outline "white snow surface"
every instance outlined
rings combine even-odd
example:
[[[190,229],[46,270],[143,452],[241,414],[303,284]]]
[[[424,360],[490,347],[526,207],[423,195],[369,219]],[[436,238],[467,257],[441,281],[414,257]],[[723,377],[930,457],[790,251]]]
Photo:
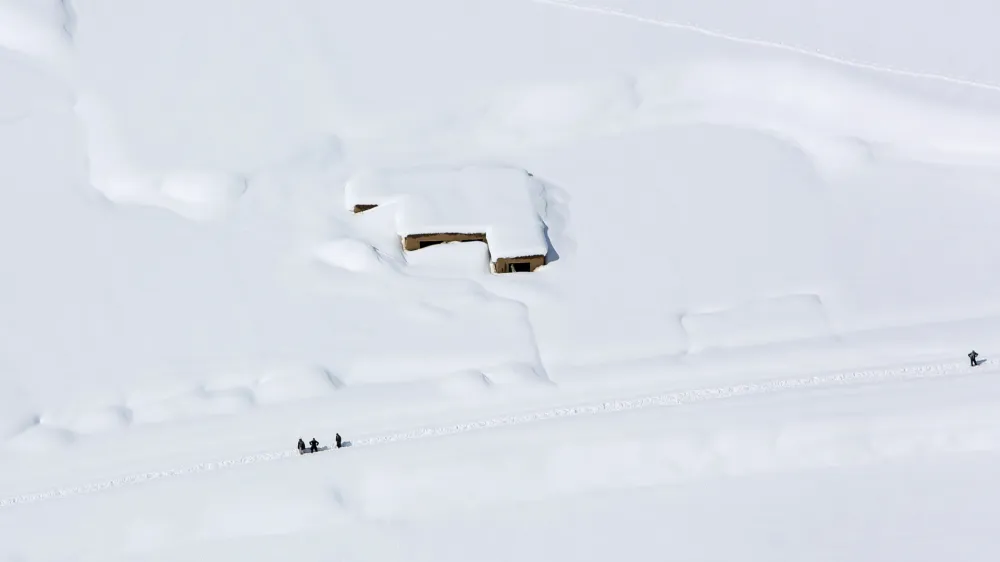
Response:
[[[483,561],[729,560],[992,561],[1000,557],[995,521],[1000,463],[1000,225],[991,219],[1000,180],[1000,69],[996,3],[979,0],[938,3],[783,0],[753,2],[621,0],[297,0],[0,0],[0,561],[234,560]],[[404,253],[399,236],[424,231],[483,232],[489,243],[445,244]],[[546,253],[547,265],[529,274],[491,275],[490,258]],[[337,432],[347,446],[300,457],[292,445],[300,437],[330,447]],[[380,206],[354,215],[355,202]]]
[[[395,205],[396,234],[402,237],[411,235],[445,233],[470,234],[485,234],[492,259],[546,255],[548,251],[543,218],[538,214],[546,209],[544,187],[526,171],[504,167],[463,166],[455,168],[428,168],[393,170],[365,170],[352,177],[345,186],[347,208],[353,210],[356,205]]]

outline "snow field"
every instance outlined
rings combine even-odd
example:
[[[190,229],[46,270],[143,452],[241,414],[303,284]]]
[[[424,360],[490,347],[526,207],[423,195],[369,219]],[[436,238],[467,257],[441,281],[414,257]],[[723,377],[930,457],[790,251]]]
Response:
[[[434,148],[458,154],[519,154],[526,149],[541,148],[684,123],[710,123],[746,127],[773,133],[804,147],[825,173],[834,177],[866,164],[875,153],[988,165],[1000,150],[1000,136],[996,133],[1000,110],[984,111],[934,96],[921,94],[908,83],[889,82],[834,65],[815,64],[795,56],[740,51],[696,56],[685,62],[663,62],[634,69],[630,74],[612,73],[563,82],[543,80],[522,86],[512,85],[459,114],[439,118],[452,126],[428,140],[444,144]],[[427,130],[414,129],[411,134],[427,137]],[[410,133],[403,128],[393,134],[407,138]]]
[[[40,112],[58,110],[66,105],[72,93],[50,75],[17,53],[0,49],[0,70],[5,78],[5,86],[0,93],[0,127],[6,127],[14,124]]]
[[[876,87],[841,70],[822,70],[769,53],[741,54],[736,62],[723,60],[713,47],[685,62],[639,54],[678,41],[662,30],[574,17],[544,6],[523,7],[540,18],[524,25],[560,24],[604,36],[623,30],[635,31],[634,44],[614,43],[593,67],[584,68],[562,47],[546,52],[541,34],[508,54],[513,62],[537,62],[470,72],[480,85],[466,91],[479,104],[472,113],[441,113],[460,92],[449,93],[431,107],[429,99],[454,87],[450,81],[425,82],[412,98],[439,127],[413,129],[424,138],[411,164],[500,156],[534,173],[545,186],[555,264],[543,279],[498,283],[483,279],[481,247],[428,249],[404,262],[388,240],[335,205],[350,170],[392,159],[394,155],[372,153],[348,131],[323,131],[279,111],[283,132],[232,134],[244,144],[213,143],[234,149],[225,155],[208,148],[205,136],[181,137],[178,127],[195,127],[159,103],[196,74],[231,60],[239,35],[270,15],[262,3],[245,6],[229,44],[181,69],[192,53],[179,45],[170,58],[148,37],[127,54],[110,48],[142,32],[109,18],[102,1],[78,2],[77,54],[84,86],[75,105],[86,139],[90,181],[113,201],[168,207],[183,216],[218,223],[221,243],[200,244],[198,263],[223,270],[203,278],[231,278],[230,284],[207,284],[190,300],[192,310],[243,310],[235,321],[204,329],[204,344],[179,346],[197,381],[209,379],[220,356],[249,344],[267,354],[284,353],[290,346],[269,343],[270,326],[300,326],[317,345],[292,345],[354,384],[440,375],[501,363],[545,362],[545,368],[683,354],[721,345],[771,342],[826,333],[819,320],[825,316],[832,332],[891,324],[903,310],[916,322],[975,308],[996,293],[988,267],[962,276],[960,290],[941,290],[950,279],[915,270],[912,261],[892,261],[953,189],[951,178],[960,169],[966,185],[980,186],[972,205],[990,203],[991,169],[887,162],[885,142],[907,155],[926,154],[975,162],[996,144],[990,117]],[[382,301],[386,324],[402,309],[412,325],[350,354],[359,358],[392,340],[399,358],[353,361],[321,348],[319,341],[350,341],[357,326],[381,324],[377,304],[365,304],[360,325],[352,313],[288,313],[298,305],[280,305],[250,321],[245,303],[288,299],[282,287],[245,280],[267,278],[285,255],[301,251],[322,264],[296,286]],[[309,76],[308,96],[325,97],[330,76],[313,65],[318,53],[350,41],[353,50],[380,40],[349,30],[327,42],[309,26],[328,24],[334,13],[316,4],[313,21],[284,12],[260,45],[302,61],[289,76]],[[812,294],[824,304],[789,316],[765,338],[765,330],[724,327],[727,309]],[[914,205],[921,218],[890,231],[849,204],[858,195],[877,205],[903,205],[887,185],[922,178],[927,197]],[[288,91],[269,89],[243,67],[219,76],[220,94],[240,101],[241,117],[261,115]],[[953,237],[928,248],[946,269],[965,261],[982,228],[956,219]],[[386,87],[366,105],[350,94],[328,96],[322,107],[351,108],[353,122],[362,124],[401,90]],[[192,244],[179,224],[128,235],[173,255]],[[278,199],[296,216],[322,225],[305,247],[267,205]],[[186,330],[187,321],[165,322],[163,316],[123,313],[122,325],[153,327],[134,349],[177,338],[153,338],[164,324]],[[416,41],[404,59],[386,60],[385,80],[403,79],[408,58],[436,54],[442,45]],[[489,48],[492,31],[479,37],[467,28],[462,31],[468,53],[500,60]],[[866,272],[874,267],[887,287],[904,278],[910,289],[887,301],[882,287],[868,291]],[[187,102],[185,114],[210,119],[215,98],[174,98]],[[411,359],[464,347],[462,358],[414,368]],[[511,320],[494,340],[467,335],[493,332],[496,322],[480,320],[500,307]],[[338,19],[338,29],[370,20],[373,8],[355,7]],[[120,79],[104,70],[143,59],[143,73]],[[56,369],[107,370],[79,354]],[[167,15],[164,6],[130,10],[135,23]],[[261,243],[269,250],[232,257],[234,249]],[[215,13],[187,36],[207,38]],[[178,288],[147,283],[150,294],[175,294]],[[866,107],[881,107],[876,119],[850,117]],[[704,309],[720,315],[715,328],[704,328]],[[143,370],[142,364],[121,362],[114,372]],[[114,342],[95,329],[95,350]],[[126,205],[100,215],[137,216]],[[564,136],[531,143],[533,124],[538,134]],[[629,224],[629,229],[581,227],[588,224]],[[407,130],[394,130],[392,143],[406,143]],[[318,150],[317,138],[335,139],[333,148]],[[193,267],[194,262],[173,258],[176,271]],[[360,365],[357,375],[343,374],[342,363]],[[496,16],[495,7],[487,7],[473,22]],[[849,180],[850,195],[828,178]],[[361,72],[344,62],[345,80]],[[359,89],[378,77],[357,75]],[[721,157],[732,164],[731,175],[717,165]],[[615,266],[593,267],[614,254]],[[408,339],[410,333],[436,334],[432,338]],[[538,121],[539,114],[552,115],[556,123]],[[712,147],[711,159],[693,153]],[[838,251],[841,239],[854,246]],[[213,120],[197,126],[215,130]],[[235,113],[211,117],[235,120]]]
[[[440,517],[392,523],[339,521],[345,532],[331,533],[329,527],[281,535],[245,536],[227,539],[177,540],[155,550],[142,551],[142,529],[160,545],[174,536],[163,512],[141,519],[145,523],[121,526],[138,535],[133,553],[122,559],[163,562],[199,555],[236,559],[279,559],[297,548],[296,559],[319,562],[330,558],[460,562],[474,553],[477,559],[493,562],[514,559],[539,562],[565,555],[581,558],[610,559],[627,553],[633,560],[661,560],[664,552],[692,552],[687,560],[705,561],[753,556],[775,556],[793,560],[818,551],[837,559],[863,558],[872,554],[919,561],[956,557],[977,560],[995,547],[989,516],[997,499],[996,489],[989,485],[998,457],[986,454],[920,462],[906,462],[862,469],[816,470],[797,473],[797,479],[784,472],[711,479],[695,484],[616,491],[468,512],[458,512]],[[828,495],[821,509],[814,502]],[[958,544],[948,545],[945,536],[954,538]],[[122,536],[109,536],[112,545]],[[829,533],[831,526],[842,532]]]
[[[62,500],[63,508],[57,511],[46,526],[37,519],[43,512],[32,510],[22,511],[20,522],[4,519],[5,531],[25,533],[14,542],[14,535],[4,542],[7,552],[23,552],[42,559],[70,556],[85,560],[109,551],[133,555],[195,542],[301,532],[338,523],[344,519],[344,511],[337,501],[336,489],[320,483],[318,467],[306,470],[313,475],[309,480],[283,478],[288,465],[279,462],[219,478],[209,477],[193,502],[177,502],[178,482],[185,489],[184,479],[147,482],[138,495],[111,488],[101,490],[102,501],[96,512],[93,504],[85,497],[70,497]],[[87,514],[100,513],[99,521],[89,531],[71,523]],[[58,529],[67,541],[62,544],[47,544],[41,539],[46,529]],[[296,459],[286,459],[286,463],[301,462],[296,453]],[[261,502],[266,502],[268,509],[257,509]],[[158,506],[162,509],[148,509],[142,506]],[[284,483],[268,482],[282,479]]]
[[[296,369],[285,365],[263,370],[249,366],[190,385],[162,379],[116,399],[91,391],[88,397],[24,414],[22,418],[10,417],[3,433],[10,442],[0,449],[9,454],[51,451],[89,436],[119,440],[121,429],[160,426],[168,433],[183,421],[193,424],[222,423],[224,427],[252,425],[258,435],[286,425],[280,417],[302,400],[319,401],[338,418],[329,427],[365,421],[366,403],[373,400],[398,416],[408,409],[430,411],[436,408],[512,408],[519,402],[540,407],[566,400],[586,401],[588,397],[627,393],[642,394],[652,388],[697,388],[711,382],[760,381],[801,375],[806,364],[820,376],[835,375],[839,372],[894,373],[905,363],[921,357],[934,362],[960,354],[966,341],[1000,341],[1000,323],[988,319],[978,322],[959,322],[911,329],[861,333],[832,340],[820,337],[805,344],[756,347],[739,350],[720,348],[703,350],[703,356],[656,356],[624,362],[570,366],[547,373],[538,371],[533,362],[500,364],[486,369],[443,372],[427,379],[370,384],[349,385],[340,375],[321,367]],[[868,357],[869,369],[855,370],[860,356]],[[923,355],[913,356],[913,345],[922,346]],[[996,361],[986,351],[980,358],[988,362]],[[928,364],[914,363],[899,372]]]
[[[988,509],[998,453],[996,358],[1000,337],[997,234],[991,221],[1000,137],[999,72],[977,53],[993,53],[989,5],[922,6],[765,2],[752,10],[683,1],[666,7],[642,0],[573,5],[547,1],[440,0],[374,3],[158,0],[0,1],[0,315],[0,559],[277,559],[436,560],[661,558],[665,550],[687,559],[995,559]],[[354,215],[343,208],[353,177],[365,170],[452,170],[482,162],[532,174],[529,206],[546,239],[551,264],[532,276],[489,276],[485,243],[449,244],[403,254],[390,208]],[[347,449],[300,457],[290,447],[298,435],[330,445],[335,431],[350,441]],[[436,222],[449,205],[425,204],[423,222]],[[972,346],[988,361],[974,370],[961,362]]]
[[[816,295],[790,295],[781,298],[758,301],[716,312],[706,311],[682,316],[681,322],[692,344],[691,351],[696,352],[715,347],[720,348],[750,346],[799,339],[828,338],[832,335],[821,299]]]
[[[707,483],[771,474],[802,475],[818,469],[870,466],[931,458],[944,452],[952,455],[991,453],[1000,443],[1000,420],[991,407],[1000,390],[994,379],[976,374],[969,377],[919,380],[891,385],[855,386],[781,394],[747,396],[729,401],[707,402],[691,408],[631,411],[602,416],[564,418],[539,424],[506,427],[383,446],[365,446],[359,438],[349,448],[300,457],[293,450],[271,457],[272,463],[251,462],[234,471],[178,471],[178,478],[151,477],[142,488],[96,487],[100,494],[89,497],[67,491],[56,512],[27,504],[0,512],[0,523],[14,532],[13,552],[35,544],[35,556],[45,558],[65,554],[66,541],[37,541],[41,528],[66,534],[80,557],[105,548],[137,553],[190,543],[317,530],[327,525],[342,526],[366,521],[418,523],[527,503],[550,502],[565,496],[580,498],[639,487]],[[75,523],[82,512],[92,509],[100,501],[103,517],[86,533]],[[173,501],[179,491],[193,488],[200,492],[183,503]],[[174,506],[170,509],[143,510],[142,505]],[[296,479],[285,478],[290,466],[295,466]],[[48,517],[49,525],[38,527],[39,517]],[[275,509],[255,509],[264,502]]]
[[[551,420],[561,420],[696,404],[736,398],[790,392],[808,392],[823,388],[909,380],[966,374],[981,379],[979,374],[995,372],[995,368],[981,367],[974,373],[954,365],[923,364],[896,368],[824,374],[810,377],[765,380],[712,387],[676,388],[659,393],[595,402],[582,398],[576,404],[566,403],[567,397],[522,395],[521,413],[511,414],[511,403],[482,401],[476,407],[474,399],[461,414],[456,408],[437,411],[433,402],[413,411],[416,420],[434,418],[437,425],[424,425],[401,430],[391,420],[403,420],[405,407],[387,419],[356,417],[350,420],[345,411],[329,419],[337,418],[336,430],[358,435],[345,441],[345,447],[366,447],[534,424]],[[186,467],[139,472],[157,457],[172,453],[172,457],[189,456],[195,458],[219,455],[220,445],[214,442],[207,448],[199,445],[209,427],[228,434],[227,424],[207,419],[186,427],[176,423],[134,436],[135,444],[127,454],[112,455],[103,448],[121,449],[122,440],[114,434],[105,442],[98,441],[75,453],[95,459],[90,465],[94,480],[116,472],[123,475],[117,478],[77,486],[69,482],[80,482],[87,474],[77,469],[68,482],[65,471],[50,462],[35,463],[36,467],[23,473],[32,475],[34,481],[67,482],[46,492],[33,492],[0,500],[0,506],[17,506],[44,500],[82,494],[167,478],[279,460],[297,454],[291,448],[196,464]],[[281,443],[280,437],[292,433],[303,434],[303,430],[278,413],[270,419],[261,416],[236,423],[244,432],[256,426],[251,438],[239,437],[226,443],[233,451],[258,449],[262,441]],[[159,445],[142,445],[143,441],[156,444],[165,435],[186,444],[174,451]],[[112,456],[117,460],[112,467],[104,460]],[[497,412],[496,417],[485,417],[489,411]],[[532,374],[522,370],[521,377]],[[466,399],[477,398],[467,393]],[[304,433],[317,435],[315,430]],[[356,402],[344,402],[349,407]],[[26,457],[25,462],[38,457]]]
[[[954,104],[946,104],[932,98],[908,93],[898,86],[863,78],[843,70],[779,60],[708,60],[695,63],[665,80],[654,75],[649,83],[653,100],[664,102],[667,110],[672,102],[691,109],[694,116],[710,121],[722,121],[737,125],[772,127],[794,138],[797,128],[808,134],[845,139],[858,139],[890,153],[913,157],[981,156],[981,162],[990,162],[1000,148],[1000,141],[995,128],[999,115],[973,111]],[[660,96],[653,93],[662,88]]]
[[[404,473],[378,464],[365,474],[356,496],[347,496],[360,505],[363,516],[374,518],[420,518],[431,512],[478,509],[500,503],[538,501],[562,495],[575,496],[618,488],[622,489],[675,484],[693,476],[726,475],[824,467],[840,467],[950,453],[994,450],[997,437],[995,422],[987,429],[973,423],[955,430],[873,430],[868,434],[857,428],[800,426],[795,437],[788,437],[779,430],[749,429],[739,432],[687,438],[673,436],[681,442],[593,442],[583,445],[548,448],[530,457],[513,460],[503,455],[469,457],[465,460],[430,461],[414,460]]]
[[[309,20],[261,1],[220,4],[209,8],[190,0],[174,5],[145,1],[122,8],[105,0],[75,0],[78,21],[75,46],[77,65],[89,93],[113,109],[117,133],[129,148],[135,165],[141,169],[211,169],[246,175],[273,167],[305,141],[329,130],[321,100],[335,98],[323,83],[330,69],[321,67],[302,30]],[[132,69],[126,77],[115,69],[124,67]],[[133,47],[124,52],[118,46],[128,44]],[[294,105],[286,105],[291,98],[299,102]]]
[[[368,518],[396,520],[428,517],[428,511],[477,510],[488,505],[539,501],[561,495],[581,496],[608,489],[648,487],[716,477],[864,465],[949,454],[995,451],[1000,441],[1000,420],[991,410],[992,393],[982,400],[967,400],[967,395],[954,405],[930,406],[918,413],[910,407],[880,412],[885,403],[928,400],[911,394],[901,398],[893,388],[880,402],[870,401],[854,408],[833,400],[841,391],[790,399],[752,398],[690,410],[663,410],[561,420],[531,428],[510,428],[498,433],[455,436],[444,440],[400,445],[407,451],[352,450],[352,463],[337,463],[341,483],[345,481],[345,502]],[[387,456],[406,455],[406,467],[389,462]],[[772,404],[780,413],[761,416],[760,408]],[[862,398],[886,389],[853,391]],[[712,419],[712,415],[724,416],[725,424]],[[805,413],[818,405],[820,413]]]

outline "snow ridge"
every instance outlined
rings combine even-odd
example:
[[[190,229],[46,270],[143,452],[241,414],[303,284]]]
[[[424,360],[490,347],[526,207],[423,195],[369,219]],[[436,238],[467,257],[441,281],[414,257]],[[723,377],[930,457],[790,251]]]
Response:
[[[801,47],[766,40],[747,38],[705,28],[696,25],[646,17],[611,8],[581,5],[565,0],[530,0],[535,3],[620,18],[667,28],[683,30],[736,43],[785,51],[853,68],[906,77],[939,81],[964,86],[1000,92],[1000,85],[981,82],[937,74],[894,68],[876,64],[846,59]]]
[[[775,393],[798,389],[808,389],[896,380],[938,377],[968,372],[971,368],[949,363],[914,365],[888,369],[874,369],[733,385],[677,391],[654,395],[577,405],[518,415],[504,416],[452,425],[427,427],[361,438],[351,442],[351,447],[380,445],[432,437],[439,437],[481,430],[539,422],[547,420],[639,410],[654,407],[670,407],[738,397]],[[228,460],[208,462],[182,468],[148,472],[81,486],[57,489],[0,499],[0,509],[48,500],[92,493],[161,479],[279,460],[298,455],[297,451],[289,450],[256,454]]]

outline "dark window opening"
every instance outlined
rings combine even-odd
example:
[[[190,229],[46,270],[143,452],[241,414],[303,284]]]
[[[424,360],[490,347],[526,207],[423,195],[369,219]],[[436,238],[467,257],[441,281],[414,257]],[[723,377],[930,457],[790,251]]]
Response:
[[[442,243],[442,241],[420,241],[419,244],[419,248],[423,248],[434,245]]]
[[[530,272],[530,262],[510,262],[508,265],[508,272]]]

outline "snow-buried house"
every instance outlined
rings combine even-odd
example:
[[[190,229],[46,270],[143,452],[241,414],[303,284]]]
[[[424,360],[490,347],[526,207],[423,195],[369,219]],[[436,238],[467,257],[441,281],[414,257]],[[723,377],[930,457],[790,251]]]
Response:
[[[494,273],[529,272],[545,264],[548,247],[544,223],[539,213],[544,207],[544,192],[541,184],[529,173],[518,168],[483,166],[462,167],[429,167],[367,170],[352,177],[346,185],[346,207],[356,213],[391,204],[395,206],[395,225],[405,251],[413,251],[439,243],[477,241],[486,243],[490,254],[491,268]]]

